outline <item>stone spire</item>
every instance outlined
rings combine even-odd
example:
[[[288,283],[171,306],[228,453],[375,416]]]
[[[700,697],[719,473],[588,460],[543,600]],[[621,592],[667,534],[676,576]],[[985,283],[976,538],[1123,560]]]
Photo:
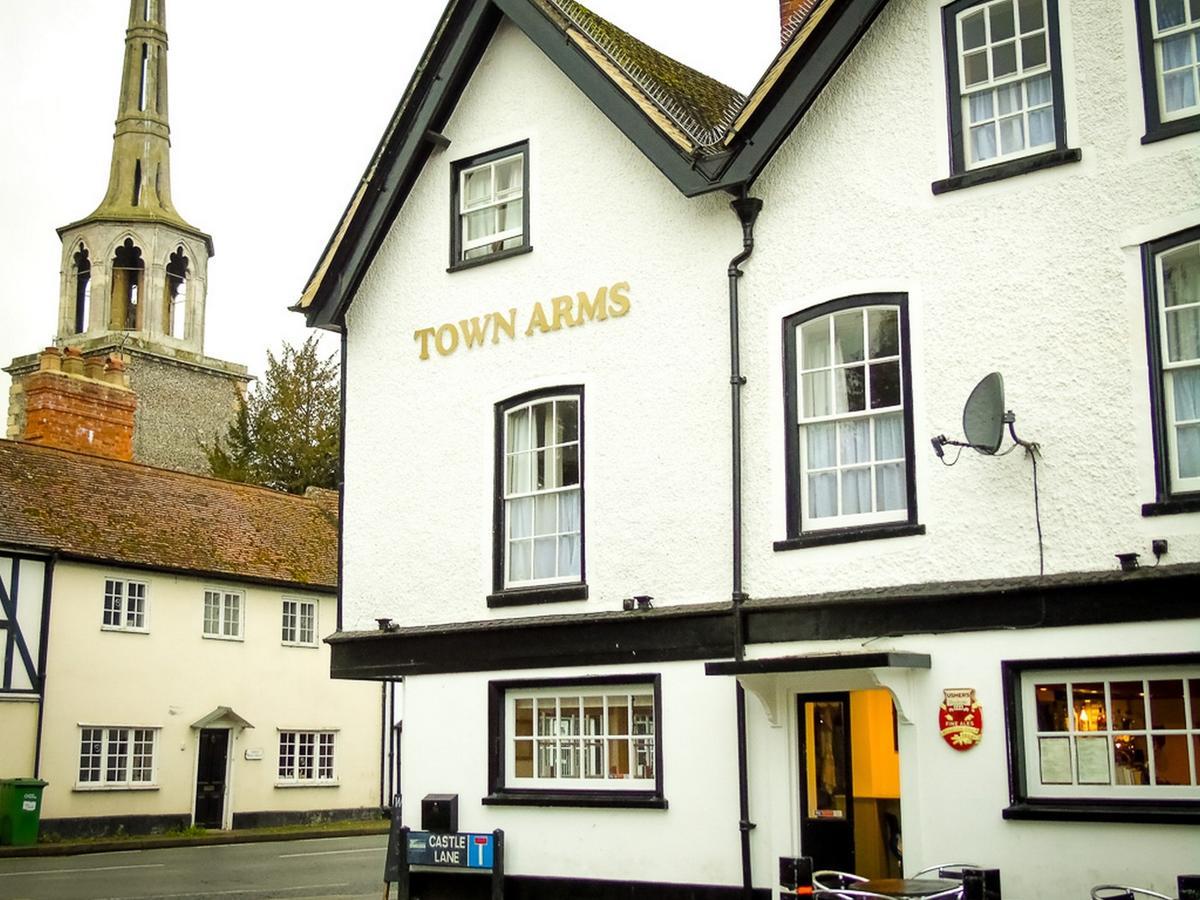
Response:
[[[170,181],[170,130],[168,122],[166,0],[131,0],[108,186],[104,199],[90,215],[57,230],[64,244],[58,336],[60,343],[118,332],[167,347],[202,353],[207,261],[213,251],[211,237],[183,220],[172,203]]]

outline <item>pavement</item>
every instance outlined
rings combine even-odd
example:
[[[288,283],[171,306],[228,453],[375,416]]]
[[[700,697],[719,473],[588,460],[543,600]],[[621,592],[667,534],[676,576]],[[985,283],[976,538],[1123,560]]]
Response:
[[[0,846],[0,860],[24,857],[57,857],[120,851],[302,840],[318,838],[363,836],[389,833],[389,822],[386,818],[377,821],[338,823],[300,827],[247,829],[223,831],[213,830],[198,834],[174,834],[126,835],[109,839],[101,838],[66,840],[22,846]]]

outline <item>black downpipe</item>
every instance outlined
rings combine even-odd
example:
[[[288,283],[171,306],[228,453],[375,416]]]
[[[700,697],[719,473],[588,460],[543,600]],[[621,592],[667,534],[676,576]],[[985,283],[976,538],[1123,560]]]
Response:
[[[753,232],[755,221],[763,206],[762,199],[747,197],[744,187],[741,195],[730,203],[741,224],[743,233],[743,250],[731,260],[728,268],[731,369],[731,403],[732,561],[732,605],[735,659],[741,661],[744,657],[744,625],[742,605],[746,598],[742,582],[741,421],[741,389],[747,382],[740,369],[740,349],[738,295],[738,282],[743,273],[740,267],[752,255],[754,244]],[[738,764],[740,846],[743,878],[742,893],[745,900],[750,900],[753,892],[750,834],[755,825],[749,818],[749,795],[745,704],[745,689],[736,682],[736,717]]]

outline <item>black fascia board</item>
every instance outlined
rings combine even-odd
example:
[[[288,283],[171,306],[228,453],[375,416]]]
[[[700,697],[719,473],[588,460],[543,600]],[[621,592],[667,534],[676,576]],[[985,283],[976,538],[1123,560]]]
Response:
[[[929,654],[899,651],[878,651],[835,654],[822,654],[730,661],[710,662],[705,665],[706,675],[741,675],[853,670],[872,668],[931,668],[931,658]]]
[[[593,103],[685,196],[691,197],[714,190],[714,184],[697,168],[698,162],[680,148],[577,46],[527,0],[493,0],[504,13]]]
[[[836,3],[800,49],[781,77],[738,133],[735,153],[721,176],[712,183],[709,189],[736,190],[739,186],[753,183],[818,97],[886,5],[888,0],[849,0],[843,3]]]
[[[306,314],[309,327],[341,329],[346,311],[380,245],[418,177],[434,146],[427,137],[428,132],[440,134],[499,22],[500,14],[492,0],[471,0],[449,12],[449,21],[439,25],[424,68],[413,76],[417,83],[407,90],[400,104],[410,106],[394,114],[400,119],[390,123],[371,163],[374,169],[362,198],[328,267],[325,278]]]

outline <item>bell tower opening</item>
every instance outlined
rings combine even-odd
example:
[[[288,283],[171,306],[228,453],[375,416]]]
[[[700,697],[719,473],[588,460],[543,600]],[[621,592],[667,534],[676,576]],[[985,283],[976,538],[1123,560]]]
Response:
[[[163,332],[171,337],[182,339],[186,336],[187,281],[189,261],[181,244],[171,255],[167,265],[163,308],[164,312]]]
[[[90,316],[91,266],[88,251],[81,241],[77,251],[73,256],[75,288],[74,323],[74,328],[76,335],[85,332],[88,328]]]
[[[127,238],[117,250],[112,261],[112,285],[109,329],[123,331],[135,331],[141,328],[141,305],[139,296],[145,267],[141,249],[135,246],[131,238]]]

